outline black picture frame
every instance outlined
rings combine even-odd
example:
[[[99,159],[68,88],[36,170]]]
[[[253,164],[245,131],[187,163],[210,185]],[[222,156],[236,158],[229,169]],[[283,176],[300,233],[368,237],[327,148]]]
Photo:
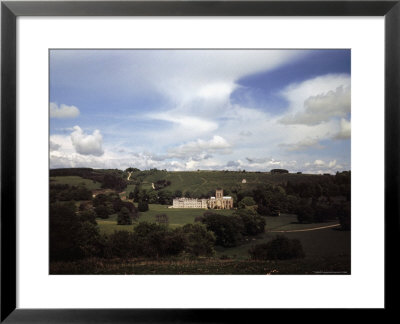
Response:
[[[385,189],[385,310],[393,310],[396,306],[396,298],[390,299],[398,285],[398,276],[391,264],[390,257],[397,254],[396,248],[399,231],[399,160],[400,150],[399,139],[400,117],[400,0],[388,1],[291,1],[124,1],[120,2],[104,1],[2,1],[1,6],[1,322],[10,323],[105,323],[182,322],[186,323],[205,322],[233,322],[240,315],[250,316],[255,319],[263,310],[231,310],[223,309],[205,310],[166,309],[16,309],[16,165],[17,161],[16,152],[16,19],[20,16],[385,16]],[[383,172],[383,170],[370,170],[374,172]]]

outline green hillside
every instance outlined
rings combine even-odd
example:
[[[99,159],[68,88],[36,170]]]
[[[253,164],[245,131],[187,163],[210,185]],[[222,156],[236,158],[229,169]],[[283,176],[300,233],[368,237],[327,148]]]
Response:
[[[180,190],[183,192],[189,191],[195,194],[206,193],[220,187],[231,192],[234,189],[252,189],[261,184],[284,184],[288,181],[295,183],[303,182],[308,183],[318,181],[323,181],[325,177],[329,178],[329,176],[302,174],[272,174],[268,172],[245,172],[223,171],[158,171],[141,171],[133,173],[129,182],[134,183],[141,182],[144,189],[150,189],[152,184],[159,180],[166,180],[171,182],[171,185],[165,188],[171,191]],[[244,178],[247,183],[241,183]]]

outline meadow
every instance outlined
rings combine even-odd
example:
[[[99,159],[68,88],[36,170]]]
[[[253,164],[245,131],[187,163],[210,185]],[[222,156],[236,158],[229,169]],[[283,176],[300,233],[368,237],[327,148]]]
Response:
[[[303,182],[310,182],[319,181],[327,176],[320,175],[304,174],[272,174],[268,172],[243,172],[221,171],[205,171],[201,170],[197,171],[158,171],[152,172],[134,172],[131,176],[131,183],[140,180],[142,184],[142,189],[151,189],[151,184],[159,180],[166,180],[172,182],[166,189],[172,191],[180,190],[183,192],[189,191],[195,194],[199,194],[214,190],[219,187],[230,190],[234,188],[239,189],[253,189],[259,185],[268,183],[273,184],[281,184],[289,181],[294,183]],[[128,185],[126,192],[133,191],[134,186]],[[244,178],[247,183],[242,183]]]

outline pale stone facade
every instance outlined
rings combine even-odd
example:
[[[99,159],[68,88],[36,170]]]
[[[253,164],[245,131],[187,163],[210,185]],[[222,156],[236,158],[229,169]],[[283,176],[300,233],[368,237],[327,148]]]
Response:
[[[223,190],[221,189],[217,189],[216,191],[216,195],[215,197],[211,197],[208,201],[208,207],[211,209],[232,209],[233,207],[233,198],[229,196],[223,196]]]
[[[215,209],[233,209],[233,198],[229,196],[223,196],[223,189],[216,189],[216,196],[209,199],[205,199],[183,198],[177,198],[173,199],[173,203],[172,208],[201,208],[208,209],[206,208]]]
[[[206,209],[207,207],[207,199],[203,199],[183,198],[176,198],[174,199],[173,200],[173,208],[202,208]]]

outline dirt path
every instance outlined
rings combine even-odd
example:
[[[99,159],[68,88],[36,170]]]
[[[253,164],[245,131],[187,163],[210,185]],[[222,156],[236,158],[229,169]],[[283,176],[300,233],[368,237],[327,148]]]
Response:
[[[335,224],[333,225],[324,226],[320,227],[312,228],[296,230],[285,230],[277,231],[271,230],[273,231],[268,231],[266,232],[275,233],[282,233],[299,232],[312,231],[317,230],[329,228],[331,228],[336,227],[341,225],[339,224]]]
[[[128,176],[127,179],[129,182],[132,172],[128,172]]]

